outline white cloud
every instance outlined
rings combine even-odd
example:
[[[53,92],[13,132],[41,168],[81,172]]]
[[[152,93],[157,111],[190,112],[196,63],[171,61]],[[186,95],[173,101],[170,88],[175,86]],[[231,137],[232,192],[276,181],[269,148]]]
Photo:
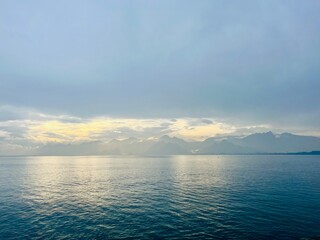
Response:
[[[175,118],[177,119],[153,118],[140,119],[132,118],[115,118],[105,117],[83,118],[66,115],[53,115],[40,112],[33,109],[29,109],[10,107],[0,107],[0,113],[5,112],[12,117],[0,119],[0,141],[3,149],[6,143],[6,148],[10,149],[19,148],[22,146],[29,146],[33,147],[51,142],[64,143],[72,143],[96,141],[101,141],[106,142],[112,139],[125,139],[130,137],[134,137],[142,139],[158,138],[164,135],[168,135],[190,140],[203,140],[209,137],[215,136],[236,135],[246,135],[257,132],[262,132],[272,130],[278,132],[283,132],[288,129],[276,128],[270,125],[236,125],[222,121],[218,121],[212,118]],[[308,134],[312,135],[316,135],[317,131],[311,132],[309,129]],[[303,129],[298,133],[303,134]]]

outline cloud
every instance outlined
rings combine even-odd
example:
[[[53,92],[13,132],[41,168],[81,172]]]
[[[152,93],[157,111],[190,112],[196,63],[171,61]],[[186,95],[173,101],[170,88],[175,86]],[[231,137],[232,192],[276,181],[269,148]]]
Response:
[[[7,139],[9,136],[9,132],[1,130],[0,131],[0,141],[4,139]]]
[[[20,108],[5,107],[6,111],[12,116],[16,116],[16,118],[5,119],[0,122],[0,136],[3,141],[16,144],[29,144],[33,145],[40,144],[45,144],[50,142],[65,143],[79,142],[100,141],[109,141],[112,139],[123,139],[131,137],[135,137],[144,139],[151,138],[158,138],[164,135],[168,135],[177,136],[188,139],[199,139],[220,133],[227,133],[231,128],[227,124],[219,123],[215,123],[211,120],[207,119],[182,118],[173,120],[164,118],[118,118],[104,117],[82,118],[65,115],[52,115],[33,110]]]
[[[83,120],[109,117],[113,119],[219,119],[226,120],[230,125],[251,126],[269,125],[278,128],[304,129],[310,127],[310,132],[319,129],[320,109],[319,81],[320,49],[320,5],[317,0],[303,1],[231,1],[159,1],[125,2],[85,1],[81,1],[28,2],[5,1],[0,8],[0,33],[1,37],[0,54],[0,103],[33,110],[12,115],[6,109],[0,113],[0,120],[31,119],[42,121],[51,118],[52,122],[72,122],[82,124]],[[214,132],[214,125],[210,127],[194,127],[200,131],[209,128]],[[34,109],[48,114],[39,115]]]
[[[172,132],[173,130],[172,135],[174,135],[185,139],[194,140],[203,140],[209,137],[215,136],[221,134],[222,134],[226,135],[231,133],[235,131],[234,130],[233,126],[225,123],[217,122],[213,123],[213,121],[206,119],[208,120],[202,121],[205,119],[196,119],[188,118],[186,119],[180,119],[171,126]]]
[[[202,119],[201,121],[205,124],[213,124],[213,121],[212,121],[208,119]]]
[[[192,126],[196,126],[207,125],[214,124],[214,122],[212,120],[208,119],[194,119],[194,120],[189,122],[189,124],[194,125]]]
[[[6,111],[11,113],[11,116],[17,116],[17,119],[11,118],[10,119],[0,120],[0,155],[25,155],[32,154],[44,146],[53,146],[56,144],[63,148],[69,146],[74,146],[78,144],[82,144],[101,143],[101,144],[112,141],[114,139],[121,140],[134,137],[142,140],[147,139],[157,139],[165,135],[182,138],[188,141],[201,141],[207,138],[215,136],[238,136],[247,135],[257,132],[265,132],[271,130],[277,132],[290,132],[309,135],[320,135],[317,131],[306,128],[298,129],[282,128],[277,128],[271,125],[242,125],[216,119],[192,118],[175,118],[174,120],[170,118],[124,118],[98,117],[84,118],[67,115],[57,115],[49,114],[34,110],[19,108],[6,108]]]

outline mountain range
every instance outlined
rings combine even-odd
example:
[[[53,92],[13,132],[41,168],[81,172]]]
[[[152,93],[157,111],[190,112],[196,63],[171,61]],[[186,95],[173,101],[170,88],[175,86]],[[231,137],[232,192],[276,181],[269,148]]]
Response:
[[[188,141],[175,137],[170,137],[166,135],[158,139],[149,140],[145,140],[134,138],[130,138],[123,140],[112,140],[108,142],[102,142],[98,141],[75,144],[49,143],[39,147],[31,152],[32,155],[172,155],[207,154],[275,154],[310,153],[320,151],[320,138],[311,136],[302,136],[289,133],[275,134],[271,132],[257,133],[246,136],[235,136],[215,137],[209,138],[203,141]]]

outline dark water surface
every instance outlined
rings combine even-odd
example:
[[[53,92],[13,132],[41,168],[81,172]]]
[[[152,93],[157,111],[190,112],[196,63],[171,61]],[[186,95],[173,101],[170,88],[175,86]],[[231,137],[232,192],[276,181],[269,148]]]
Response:
[[[177,238],[252,239],[299,239],[320,236],[320,156],[178,156],[174,157],[20,157],[0,157],[0,239],[61,239],[164,238],[173,239]]]

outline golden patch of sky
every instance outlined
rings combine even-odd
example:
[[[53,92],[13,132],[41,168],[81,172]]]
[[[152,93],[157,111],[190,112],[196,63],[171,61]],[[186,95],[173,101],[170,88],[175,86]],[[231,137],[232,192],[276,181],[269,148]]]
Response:
[[[178,118],[174,119],[164,118],[115,118],[103,116],[90,118],[68,115],[54,115],[40,112],[34,109],[17,108],[9,106],[0,106],[0,142],[8,144],[29,144],[34,145],[31,143],[39,144],[54,143],[73,143],[95,141],[100,141],[107,142],[113,139],[119,140],[134,137],[140,139],[156,139],[166,135],[173,137],[177,137],[192,141],[193,140],[200,141],[210,137],[228,135],[248,135],[257,132],[265,132],[271,130],[277,132],[291,132],[302,135],[308,131],[309,135],[316,135],[314,129],[302,129],[299,133],[296,127],[295,130],[287,126],[286,128],[280,128],[270,125],[239,125],[223,119],[205,118]]]
[[[149,137],[160,136],[166,134],[173,136],[181,137],[185,139],[194,140],[202,140],[208,137],[214,136],[218,134],[227,134],[234,131],[234,127],[226,124],[210,122],[211,123],[202,123],[196,119],[177,119],[173,120],[167,119],[125,119],[103,118],[95,118],[82,122],[65,122],[57,120],[40,122],[30,125],[27,133],[28,139],[37,142],[45,143],[52,142],[57,142],[62,143],[87,141],[106,140],[111,133],[117,138],[123,138],[136,137],[134,133],[139,136]],[[200,122],[201,123],[193,124],[196,122]]]

